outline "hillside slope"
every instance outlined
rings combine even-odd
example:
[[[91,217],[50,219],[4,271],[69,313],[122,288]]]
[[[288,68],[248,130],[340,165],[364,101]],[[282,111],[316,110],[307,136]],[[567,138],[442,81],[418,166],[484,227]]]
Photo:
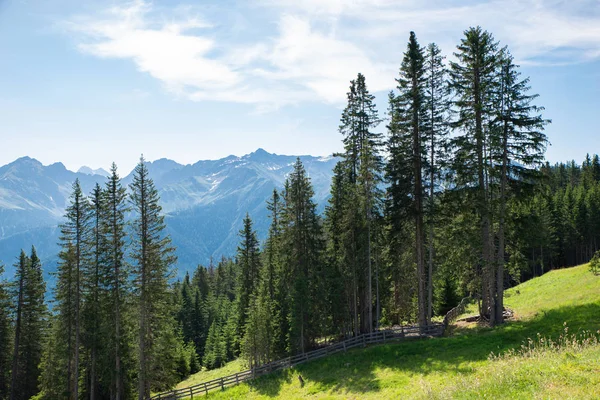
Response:
[[[591,398],[600,391],[600,346],[566,348],[556,352],[542,352],[534,356],[509,356],[494,360],[490,359],[490,353],[501,354],[520,347],[529,338],[536,338],[538,333],[555,338],[564,333],[565,322],[570,333],[600,329],[600,276],[594,276],[585,265],[573,268],[553,271],[506,291],[506,305],[516,311],[518,320],[493,329],[472,327],[459,329],[450,337],[377,346],[358,350],[310,363],[220,392],[209,394],[209,398],[221,399],[312,398],[324,399],[441,398]],[[204,380],[201,373],[180,385]],[[306,383],[302,388],[297,376],[301,374]],[[217,371],[211,371],[211,377],[219,376]]]

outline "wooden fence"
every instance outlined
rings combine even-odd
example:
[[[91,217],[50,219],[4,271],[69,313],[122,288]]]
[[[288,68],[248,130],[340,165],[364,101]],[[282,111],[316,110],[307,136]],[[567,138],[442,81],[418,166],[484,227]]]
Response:
[[[194,385],[189,387],[156,394],[151,399],[170,400],[192,398],[196,396],[207,394],[212,390],[218,389],[222,390],[229,386],[233,386],[269,373],[298,365],[330,355],[346,351],[353,348],[409,338],[415,338],[441,336],[445,328],[444,324],[433,324],[425,327],[413,326],[407,326],[367,333],[308,352],[269,363],[259,367]]]
[[[473,298],[470,296],[462,299],[460,303],[446,314],[444,318],[443,323],[445,327],[452,323],[461,315],[465,312],[466,307]]]

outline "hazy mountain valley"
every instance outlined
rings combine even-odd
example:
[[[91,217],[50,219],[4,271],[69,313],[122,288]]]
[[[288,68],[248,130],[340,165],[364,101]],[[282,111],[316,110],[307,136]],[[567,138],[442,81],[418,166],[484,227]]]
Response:
[[[178,256],[177,270],[180,277],[200,264],[207,266],[212,258],[218,260],[223,256],[234,256],[238,243],[238,234],[247,211],[256,222],[256,228],[261,241],[266,238],[269,223],[265,203],[275,188],[281,189],[287,176],[291,172],[297,156],[278,155],[259,149],[242,157],[230,156],[222,159],[201,161],[190,165],[182,165],[172,160],[162,159],[148,163],[148,169],[160,193],[162,206],[166,215],[167,231],[171,236]],[[96,182],[105,185],[107,171],[94,171],[84,166],[77,172],[68,171],[61,163],[45,166],[35,159],[24,157],[0,168],[0,263],[5,263],[9,275],[20,249],[35,245],[46,272],[55,271],[58,252],[59,225],[62,221],[74,180],[79,178],[83,192],[90,193]],[[332,157],[300,156],[315,187],[315,200],[322,212],[329,195],[329,189],[336,159]],[[121,171],[123,183],[128,185],[132,180],[132,173]]]

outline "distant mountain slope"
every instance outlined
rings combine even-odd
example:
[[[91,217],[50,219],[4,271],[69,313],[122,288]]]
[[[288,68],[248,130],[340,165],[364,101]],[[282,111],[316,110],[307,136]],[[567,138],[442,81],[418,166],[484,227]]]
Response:
[[[218,258],[233,255],[237,246],[238,234],[245,213],[249,212],[255,223],[261,239],[265,238],[269,223],[265,203],[275,187],[281,188],[286,177],[291,171],[297,156],[275,155],[260,149],[242,157],[230,156],[217,160],[198,161],[194,164],[182,165],[166,158],[148,163],[149,171],[159,190],[169,232],[177,249],[179,273],[192,269],[198,264],[207,264],[211,257]],[[10,271],[20,249],[35,245],[48,271],[54,270],[58,248],[57,244],[59,233],[57,227],[61,220],[75,179],[79,178],[85,192],[89,193],[96,183],[105,184],[104,171],[82,167],[77,173],[69,171],[60,163],[44,166],[37,160],[24,157],[0,168],[0,259]],[[332,172],[336,159],[329,157],[300,156],[314,185],[316,201],[322,211],[328,198]],[[131,173],[122,180],[127,185],[132,182]]]
[[[95,170],[91,168],[86,166],[82,166],[77,172],[89,175],[100,175],[105,177],[110,176],[109,172],[101,168]]]

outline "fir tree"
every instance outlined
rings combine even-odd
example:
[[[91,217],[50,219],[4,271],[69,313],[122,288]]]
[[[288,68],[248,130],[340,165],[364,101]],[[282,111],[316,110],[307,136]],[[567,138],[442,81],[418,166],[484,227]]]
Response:
[[[473,203],[479,216],[481,236],[480,234],[481,263],[483,271],[481,292],[483,300],[481,312],[484,317],[488,318],[491,325],[496,324],[495,315],[496,284],[492,224],[492,207],[490,203],[490,178],[492,166],[490,162],[490,134],[486,126],[492,120],[494,112],[493,95],[497,87],[498,45],[491,34],[479,27],[468,29],[455,54],[457,62],[450,62],[450,86],[456,94],[454,105],[458,112],[458,116],[453,125],[460,133],[451,141],[455,151],[452,168],[455,173],[455,183],[458,188],[464,188],[466,194],[473,194]]]
[[[126,248],[125,215],[129,210],[126,190],[123,186],[117,171],[117,166],[113,163],[111,167],[111,173],[105,185],[105,214],[100,225],[106,251],[101,273],[103,290],[101,303],[103,307],[107,323],[105,341],[107,346],[106,351],[102,356],[107,366],[104,372],[110,375],[106,378],[110,383],[109,391],[111,399],[117,400],[130,398],[135,389],[135,379],[132,352],[133,330],[129,297],[131,296],[131,269],[126,260]]]
[[[133,226],[134,231],[132,258],[135,262],[134,271],[139,320],[139,342],[138,357],[139,361],[138,384],[138,398],[142,400],[148,398],[152,389],[163,389],[174,384],[176,379],[173,375],[176,360],[170,351],[178,346],[178,338],[175,334],[175,322],[169,299],[170,295],[168,280],[170,276],[170,269],[176,260],[169,236],[164,233],[165,225],[159,200],[159,196],[142,157],[135,169],[133,182],[131,186],[131,201],[135,215]]]
[[[322,308],[321,284],[323,275],[322,254],[323,248],[321,227],[316,210],[316,204],[312,201],[313,191],[312,186],[300,159],[297,159],[284,192],[285,206],[282,212],[282,261],[285,265],[286,275],[290,278],[289,289],[289,321],[288,348],[291,353],[307,351],[322,326],[321,314],[315,311]]]
[[[411,198],[410,213],[414,221],[415,251],[416,272],[417,276],[418,322],[421,326],[428,324],[427,311],[427,296],[425,266],[424,196],[423,171],[425,165],[424,160],[426,156],[426,140],[424,124],[426,112],[425,95],[426,83],[424,61],[424,51],[418,43],[415,34],[411,31],[409,42],[400,69],[400,75],[397,79],[399,95],[395,99],[395,109],[398,114],[398,140],[408,142],[407,144],[399,143],[393,146],[411,148],[409,160],[412,168],[411,179],[412,186],[408,196]]]
[[[446,83],[447,72],[441,50],[435,43],[430,43],[424,51],[425,86],[424,99],[425,112],[422,128],[426,136],[428,156],[427,154],[429,177],[429,197],[427,207],[425,207],[428,227],[428,262],[427,285],[427,320],[431,321],[433,314],[433,284],[434,250],[434,239],[435,225],[438,220],[435,209],[436,199],[436,188],[441,182],[441,174],[445,165],[449,119],[450,104],[448,87]]]
[[[386,230],[384,234],[386,243],[386,252],[385,257],[387,265],[386,272],[391,287],[387,307],[388,319],[393,323],[398,324],[409,318],[411,314],[412,300],[412,287],[417,275],[413,263],[414,253],[413,246],[407,246],[412,240],[407,224],[413,215],[411,211],[412,201],[411,193],[413,188],[412,147],[411,143],[405,132],[405,124],[401,111],[399,100],[394,93],[390,91],[388,114],[389,118],[387,148],[389,156],[385,171],[385,178],[387,184],[385,202],[385,212]],[[412,254],[407,261],[406,253],[410,250]]]
[[[372,330],[373,321],[372,274],[372,250],[373,244],[372,235],[373,221],[378,213],[380,194],[378,185],[381,181],[382,161],[380,150],[382,143],[382,135],[373,131],[381,122],[374,101],[374,96],[369,93],[364,75],[358,74],[357,79],[352,81],[347,95],[348,103],[342,114],[339,130],[343,137],[344,149],[342,166],[338,172],[346,175],[347,183],[344,187],[344,206],[347,222],[352,221],[352,225],[348,226],[343,239],[344,245],[343,253],[347,255],[344,276],[351,277],[353,289],[354,327],[357,334],[359,330],[367,333]],[[359,218],[349,218],[350,214]]]
[[[106,299],[103,282],[103,273],[107,268],[107,241],[102,232],[106,229],[108,212],[107,207],[106,194],[97,183],[90,196],[89,221],[89,235],[87,239],[89,258],[84,274],[84,294],[85,298],[83,315],[84,346],[88,350],[86,368],[87,372],[86,381],[86,392],[91,400],[104,396],[108,396],[108,390],[110,380],[103,379],[102,369],[110,367],[101,363],[101,355],[108,350],[103,346],[102,333],[108,334],[106,328],[109,323],[106,319],[103,311],[101,302]]]
[[[42,389],[46,399],[59,398],[73,399],[73,369],[74,361],[73,357],[75,342],[75,299],[76,251],[71,242],[65,242],[59,254],[60,260],[56,273],[56,284],[54,288],[54,308],[55,315],[52,319],[51,334],[43,356],[43,363]]]
[[[240,272],[239,281],[239,291],[237,296],[238,314],[238,338],[244,337],[244,331],[250,307],[251,298],[259,284],[260,258],[259,243],[256,234],[252,226],[252,221],[247,213],[243,221],[243,227],[239,234],[241,241],[237,250],[237,258],[238,268]]]
[[[493,132],[491,151],[496,165],[500,165],[499,223],[497,265],[495,273],[494,314],[492,321],[503,323],[503,300],[504,280],[506,207],[508,200],[509,180],[516,184],[530,183],[534,177],[543,159],[547,140],[543,132],[544,127],[549,121],[543,119],[540,112],[544,109],[531,104],[539,96],[528,94],[529,89],[529,79],[522,80],[512,57],[508,52],[504,51],[501,56],[500,62],[500,84],[496,107],[498,111]]]
[[[71,399],[79,399],[79,386],[81,370],[80,365],[81,358],[80,353],[82,344],[81,337],[81,317],[83,284],[82,275],[88,259],[88,249],[86,241],[89,233],[89,203],[82,192],[78,179],[74,183],[69,205],[66,210],[65,217],[66,221],[61,225],[61,235],[60,239],[62,248],[59,256],[61,260],[58,271],[58,283],[55,289],[55,297],[58,302],[59,323],[62,329],[55,331],[55,334],[66,335],[67,341],[66,345],[67,353],[61,356],[66,364],[67,371],[65,392],[67,397]],[[65,338],[56,338],[61,342]]]
[[[11,373],[11,341],[13,336],[12,334],[10,312],[10,303],[9,285],[7,281],[3,279],[0,282],[0,398],[5,400],[9,395],[9,385]],[[0,264],[0,277],[4,276],[4,265]]]
[[[28,399],[38,393],[41,372],[40,365],[46,333],[47,321],[47,310],[45,302],[45,283],[43,277],[41,262],[33,245],[26,267],[23,289],[22,319],[21,336],[19,343],[20,348],[19,377],[17,385],[20,389],[15,398]]]
[[[22,249],[18,261],[15,265],[16,273],[16,303],[15,330],[13,346],[13,351],[11,373],[10,396],[10,400],[21,399],[21,392],[25,389],[23,386],[24,381],[23,377],[24,373],[21,360],[22,356],[21,341],[23,333],[23,320],[24,298],[24,294],[27,277],[27,271],[30,260]]]

